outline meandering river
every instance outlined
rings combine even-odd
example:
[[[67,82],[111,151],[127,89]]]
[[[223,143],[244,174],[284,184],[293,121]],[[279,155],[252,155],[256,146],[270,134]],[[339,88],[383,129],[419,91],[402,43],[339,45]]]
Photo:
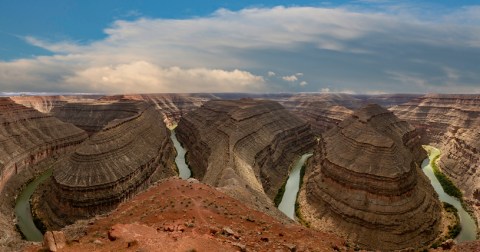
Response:
[[[43,241],[43,235],[34,224],[31,212],[30,199],[36,188],[40,184],[47,179],[52,175],[52,171],[53,170],[49,169],[27,185],[27,186],[19,195],[16,200],[15,213],[17,220],[17,224],[20,230],[28,241]]]
[[[428,147],[433,149],[429,154],[429,157],[423,161],[422,165],[422,169],[431,182],[433,187],[439,196],[439,198],[442,202],[446,202],[452,205],[457,209],[460,219],[460,223],[462,227],[461,231],[455,240],[458,242],[474,240],[476,239],[476,230],[477,230],[475,222],[471,216],[465,211],[460,201],[456,198],[449,195],[445,193],[440,183],[434,174],[433,169],[430,164],[430,160],[432,160],[440,155],[440,150],[432,147]]]
[[[177,154],[175,161],[179,171],[179,177],[183,179],[187,179],[191,177],[191,171],[186,163],[185,158],[186,151],[185,150],[181,145],[178,140],[176,136],[175,130],[171,130],[171,138],[174,144]]]
[[[278,209],[287,215],[291,219],[295,220],[295,205],[300,185],[300,175],[301,169],[307,159],[314,154],[305,154],[299,159],[295,163],[293,168],[290,173],[290,174],[285,186],[285,190],[281,202],[278,207]]]

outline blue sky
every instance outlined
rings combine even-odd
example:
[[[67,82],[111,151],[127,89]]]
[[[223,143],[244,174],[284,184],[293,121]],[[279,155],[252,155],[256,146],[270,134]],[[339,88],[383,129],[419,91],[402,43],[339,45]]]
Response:
[[[462,93],[480,93],[480,6],[474,1],[398,1],[376,0],[334,1],[192,1],[128,1],[124,0],[80,1],[14,1],[0,0],[0,92],[105,92],[110,93],[181,92],[274,92],[423,93],[431,92]]]

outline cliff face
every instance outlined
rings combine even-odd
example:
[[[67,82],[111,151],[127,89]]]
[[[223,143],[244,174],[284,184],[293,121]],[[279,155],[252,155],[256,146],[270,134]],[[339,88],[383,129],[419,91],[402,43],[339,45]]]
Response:
[[[76,127],[71,124],[65,123],[53,117],[41,113],[33,109],[22,106],[15,103],[9,98],[0,98],[0,193],[7,181],[14,175],[48,157],[63,152],[67,149],[71,148],[85,140],[88,136],[84,131]]]
[[[473,208],[477,219],[480,219],[480,134],[480,126],[468,129],[461,129],[450,131],[446,134],[442,151],[438,164],[444,173],[448,175],[463,192],[465,201]]]
[[[414,128],[404,121],[400,120],[387,110],[377,105],[369,105],[357,111],[350,117],[323,135],[318,144],[314,158],[310,164],[300,198],[302,215],[316,227],[325,228],[345,236],[367,249],[392,250],[427,245],[435,239],[439,232],[441,205],[433,189],[419,168],[412,151],[419,152],[421,147],[415,137]]]
[[[59,95],[55,96],[14,96],[10,98],[17,103],[27,107],[32,108],[40,112],[45,113],[49,113],[55,108],[60,107],[64,105],[69,102],[91,102],[95,100],[101,96],[95,95],[70,95],[68,96]]]
[[[271,101],[249,100],[215,100],[206,103],[198,109],[182,117],[176,131],[179,140],[187,150],[187,159],[194,176],[206,183],[221,188],[233,196],[251,203],[258,208],[273,208],[272,200],[288,175],[289,167],[296,157],[312,147],[314,139],[308,124],[284,109],[280,104]]]
[[[2,203],[0,207],[0,250],[2,250],[2,246],[17,239],[17,235],[12,221],[13,217],[13,208],[10,204],[13,200],[14,195],[19,192],[16,189],[21,185],[14,183],[6,184],[19,174],[30,174],[30,168],[39,162],[50,157],[56,156],[72,149],[87,138],[87,133],[71,124],[65,123],[53,117],[41,113],[31,108],[16,104],[9,98],[0,98],[0,198]]]
[[[174,153],[173,145],[169,137],[169,133],[162,121],[162,117],[154,107],[143,102],[131,101],[131,106],[136,108],[136,114],[130,117],[111,121],[99,132],[93,135],[76,149],[74,153],[56,163],[49,188],[44,196],[45,203],[41,208],[51,226],[62,226],[75,220],[106,212],[115,208],[118,204],[144,189],[158,179],[176,175],[174,163]]]
[[[460,128],[468,129],[480,125],[480,95],[432,95],[434,94],[421,97],[404,104],[392,107],[390,110],[394,112],[398,117],[409,122],[421,131],[424,136],[424,143],[441,143],[444,139],[444,135],[450,130],[454,130]]]

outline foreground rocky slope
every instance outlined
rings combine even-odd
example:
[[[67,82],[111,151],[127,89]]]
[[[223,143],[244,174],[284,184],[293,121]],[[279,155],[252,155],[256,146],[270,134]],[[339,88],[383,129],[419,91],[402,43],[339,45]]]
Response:
[[[350,117],[331,130],[325,133],[319,142],[314,158],[308,170],[306,182],[301,191],[300,200],[302,216],[315,227],[333,231],[357,243],[364,248],[386,250],[402,249],[411,247],[419,248],[432,242],[439,234],[441,206],[435,192],[420,169],[415,156],[421,156],[419,141],[414,128],[404,121],[400,120],[387,110],[377,105],[369,105],[357,111]]]
[[[17,193],[21,184],[15,183],[6,184],[16,176],[22,176],[24,182],[30,178],[31,174],[29,170],[32,166],[45,159],[59,155],[70,150],[87,138],[87,134],[82,130],[70,124],[61,121],[53,117],[41,113],[31,108],[16,104],[9,98],[0,98],[0,203],[0,251],[1,246],[9,242],[16,237],[14,227],[13,205],[10,204]]]
[[[120,203],[128,199],[151,184],[159,179],[175,175],[174,152],[173,145],[169,137],[169,133],[162,121],[162,117],[154,107],[144,102],[137,101],[132,103],[136,110],[136,114],[130,117],[112,121],[99,132],[93,135],[70,155],[56,163],[51,181],[44,190],[43,198],[37,208],[42,210],[42,219],[46,220],[50,227],[57,227],[70,223],[74,220],[88,217],[114,209]]]
[[[246,99],[242,100],[217,100],[208,102],[198,109],[189,113],[182,118],[176,130],[179,141],[183,144],[187,151],[187,159],[194,177],[208,184],[218,187],[235,197],[250,203],[260,209],[274,209],[272,200],[287,177],[289,167],[296,158],[312,147],[314,138],[310,130],[309,125],[287,111],[278,103],[270,101],[252,100]]]
[[[187,181],[176,179],[169,179],[158,184],[121,205],[111,213],[106,216],[89,221],[83,221],[65,229],[67,244],[61,251],[185,251],[332,251],[336,248],[345,250],[345,244],[342,239],[333,235],[305,228],[297,224],[285,225],[271,217],[247,207],[240,201],[236,200],[212,187],[191,179]],[[35,246],[26,251],[37,251],[39,247]]]

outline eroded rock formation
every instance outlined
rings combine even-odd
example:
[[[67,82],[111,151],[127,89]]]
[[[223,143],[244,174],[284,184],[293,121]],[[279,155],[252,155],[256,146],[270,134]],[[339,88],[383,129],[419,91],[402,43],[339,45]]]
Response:
[[[74,153],[56,163],[49,187],[42,202],[47,202],[41,206],[44,217],[52,227],[62,226],[74,220],[87,217],[114,209],[121,202],[131,197],[159,179],[176,175],[173,145],[169,137],[169,132],[162,122],[162,117],[154,107],[144,102],[132,101],[132,106],[136,107],[136,113],[132,116],[125,118],[111,121],[99,132],[93,135],[76,149]]]
[[[12,220],[14,219],[13,212],[13,205],[10,204],[21,185],[9,183],[15,176],[25,176],[26,173],[30,174],[30,168],[34,165],[45,159],[64,153],[72,149],[87,138],[87,133],[71,124],[65,123],[51,116],[43,114],[33,109],[15,103],[9,98],[0,98],[0,195],[2,203],[0,207],[0,250],[2,250],[4,245],[14,241],[16,237],[15,231]]]
[[[195,178],[199,178],[203,182],[218,187],[235,197],[249,202],[259,209],[273,208],[272,201],[288,174],[288,170],[294,159],[312,147],[314,139],[308,124],[290,113],[276,102],[258,100],[245,99],[241,100],[211,100],[198,109],[189,113],[180,120],[177,130],[177,137],[187,150],[187,160]]]
[[[477,220],[480,220],[480,137],[480,126],[468,129],[460,129],[449,131],[446,135],[440,158],[438,164],[442,171],[447,174],[462,191],[466,201],[474,210]]]
[[[344,236],[367,249],[393,250],[412,247],[417,248],[427,245],[437,237],[439,230],[441,206],[435,192],[421,171],[415,157],[420,151],[419,139],[415,135],[415,129],[404,121],[400,120],[387,110],[377,105],[369,105],[357,111],[350,117],[323,135],[318,144],[314,158],[308,170],[305,184],[302,188],[300,199],[302,215],[316,227],[328,229]]]
[[[454,130],[460,128],[468,129],[480,125],[480,95],[448,95],[430,94],[413,100],[404,104],[392,107],[390,110],[394,112],[399,118],[406,120],[422,132],[424,136],[424,143],[443,143],[445,134],[450,130]]]
[[[98,132],[103,129],[106,125],[114,120],[119,120],[135,116],[138,112],[137,103],[139,102],[123,99],[106,101],[74,102],[67,103],[62,106],[55,107],[51,110],[51,114],[65,122],[71,123],[91,134]]]

